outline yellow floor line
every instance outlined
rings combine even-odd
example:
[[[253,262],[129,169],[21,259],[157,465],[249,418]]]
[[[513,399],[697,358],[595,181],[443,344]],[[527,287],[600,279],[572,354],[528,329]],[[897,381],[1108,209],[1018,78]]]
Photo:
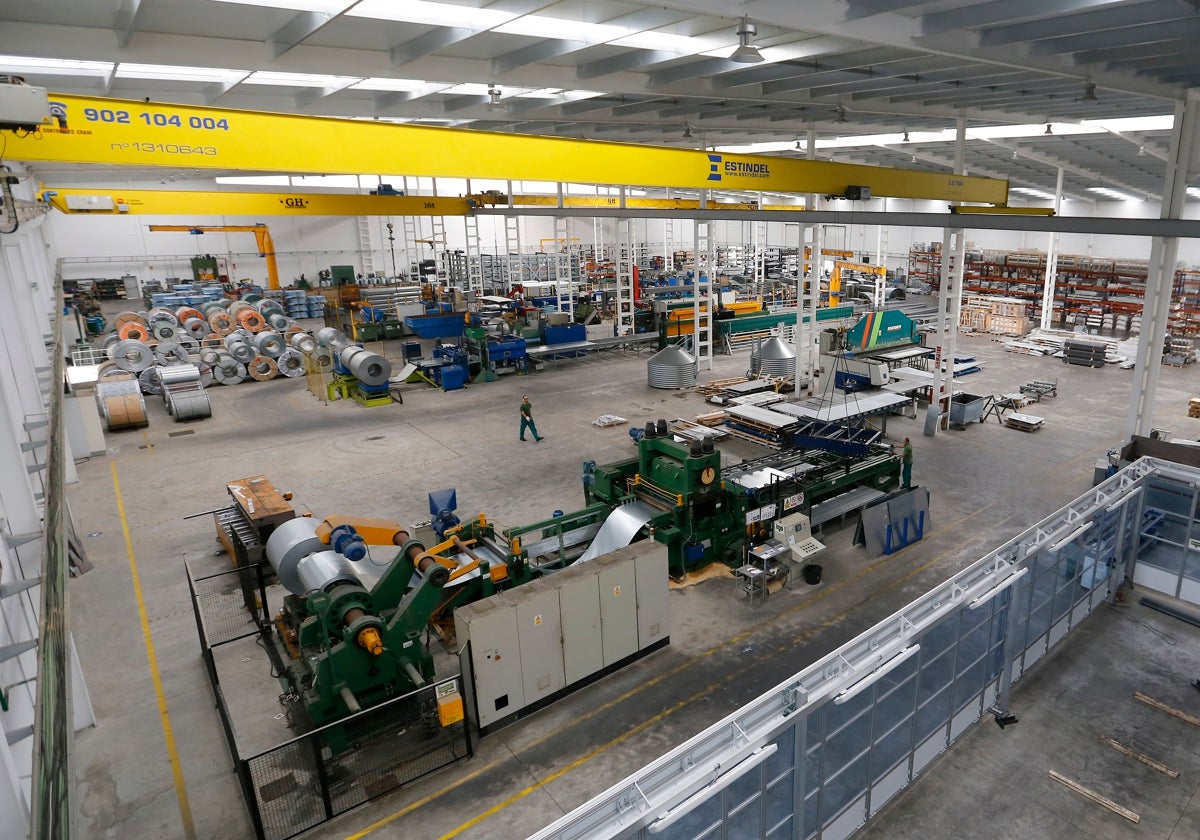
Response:
[[[855,583],[884,564],[897,557],[897,553],[870,563],[850,578],[828,587],[777,615],[751,627],[745,631],[654,678],[577,718],[568,725],[547,733],[523,748],[528,750],[690,667],[731,645],[737,644],[767,626],[777,623],[784,616],[797,610],[809,607],[816,601]],[[540,781],[522,790],[441,836],[438,840],[449,840],[575,768],[600,755],[657,722],[703,697],[752,666],[734,672],[602,745]],[[507,761],[507,757],[491,763],[414,802],[349,836],[344,840],[359,840]],[[915,566],[900,578],[883,587],[864,600],[869,601],[917,576],[952,554],[961,551],[960,547],[952,547],[941,552],[925,563]],[[865,601],[801,633],[792,641],[793,645],[842,620]],[[925,536],[928,540],[959,526],[994,506],[994,501]],[[1086,453],[1063,465],[1068,466],[1090,454]],[[782,646],[777,652],[782,652],[791,646]]]
[[[133,587],[151,675],[173,778],[185,839],[195,840],[196,835],[190,806],[158,666],[129,527],[120,487],[116,463],[111,463],[111,471],[118,512],[126,546]]]

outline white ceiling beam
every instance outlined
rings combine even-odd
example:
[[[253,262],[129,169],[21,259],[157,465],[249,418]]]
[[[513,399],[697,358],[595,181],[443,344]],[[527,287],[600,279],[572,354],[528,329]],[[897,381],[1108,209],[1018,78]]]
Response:
[[[481,31],[469,28],[439,27],[408,41],[393,46],[389,51],[389,58],[392,66],[402,66],[436,51],[463,42]]]
[[[634,71],[645,71],[650,67],[677,59],[681,57],[677,52],[630,49],[628,52],[579,65],[576,70],[576,78],[580,80],[589,80],[619,72]]]
[[[930,35],[965,29],[972,29],[1016,20],[1045,18],[1112,4],[1110,0],[992,0],[978,5],[960,7],[924,15],[920,18],[920,30],[922,35]]]
[[[118,46],[123,47],[128,45],[137,29],[138,20],[143,4],[142,0],[121,0],[120,4],[114,19],[113,29],[117,36]]]
[[[301,43],[341,15],[312,11],[298,13],[286,24],[271,35],[266,41],[268,52],[271,58],[277,58]]]
[[[1144,153],[1162,161],[1168,161],[1168,154],[1152,144],[1124,132],[1119,131],[1109,128],[1105,128],[1109,133],[1139,148],[1139,154]]]
[[[1032,26],[1027,21],[990,27],[983,32],[979,40],[982,47],[1006,46],[1031,40],[1077,35],[1090,32],[1124,28],[1142,21],[1175,17],[1186,17],[1195,12],[1186,7],[1190,4],[1182,0],[1155,0],[1144,3],[1110,3],[1103,7],[1085,14],[1066,15],[1041,20]]]
[[[1116,186],[1137,196],[1146,194],[1145,190],[1113,177],[1083,168],[1063,159],[1036,153],[1011,143],[995,139],[984,139],[984,142],[1006,149],[1015,153],[1020,157],[1034,161],[1053,168],[1060,168],[1084,178],[1097,181],[1099,186]]]
[[[595,45],[591,42],[575,40],[545,39],[496,57],[491,62],[491,76],[501,76],[521,67],[582,50]]]

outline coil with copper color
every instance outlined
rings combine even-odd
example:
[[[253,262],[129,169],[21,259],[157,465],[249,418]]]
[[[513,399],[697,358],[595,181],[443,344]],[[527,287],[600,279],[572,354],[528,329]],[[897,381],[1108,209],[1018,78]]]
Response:
[[[118,332],[121,340],[138,341],[145,342],[150,336],[148,328],[142,323],[135,321],[129,321],[119,327]]]
[[[279,372],[278,367],[274,359],[266,356],[259,355],[246,365],[247,372],[253,378],[259,381],[267,381],[276,377]]]
[[[266,328],[266,322],[261,313],[255,310],[245,310],[237,314],[237,321],[243,328],[252,332],[257,333]]]
[[[209,325],[213,332],[221,336],[229,335],[236,327],[236,322],[231,314],[222,310],[216,310],[211,313],[208,318]]]

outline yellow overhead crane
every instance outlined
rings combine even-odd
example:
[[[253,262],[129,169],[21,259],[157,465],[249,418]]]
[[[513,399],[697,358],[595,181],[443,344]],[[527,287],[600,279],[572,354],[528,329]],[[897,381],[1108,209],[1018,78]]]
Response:
[[[870,195],[1007,205],[1007,180],[782,157],[761,156],[423,126],[375,121],[264,113],[185,105],[51,94],[52,119],[33,132],[9,138],[6,155],[16,160],[319,174],[389,173],[399,167],[411,176],[617,184],[658,187],[844,195],[869,189]]]

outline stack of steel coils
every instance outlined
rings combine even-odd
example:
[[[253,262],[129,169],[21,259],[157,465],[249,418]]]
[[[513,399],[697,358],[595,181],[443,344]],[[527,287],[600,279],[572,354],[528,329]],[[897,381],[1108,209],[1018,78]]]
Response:
[[[146,408],[137,377],[128,372],[118,372],[102,378],[97,383],[96,395],[101,414],[109,431],[117,431],[125,429],[140,428],[148,425]]]
[[[203,384],[199,367],[193,364],[177,364],[164,367],[159,370],[159,377],[162,387],[162,396],[169,412],[177,422],[207,418],[211,416],[211,405]]]

